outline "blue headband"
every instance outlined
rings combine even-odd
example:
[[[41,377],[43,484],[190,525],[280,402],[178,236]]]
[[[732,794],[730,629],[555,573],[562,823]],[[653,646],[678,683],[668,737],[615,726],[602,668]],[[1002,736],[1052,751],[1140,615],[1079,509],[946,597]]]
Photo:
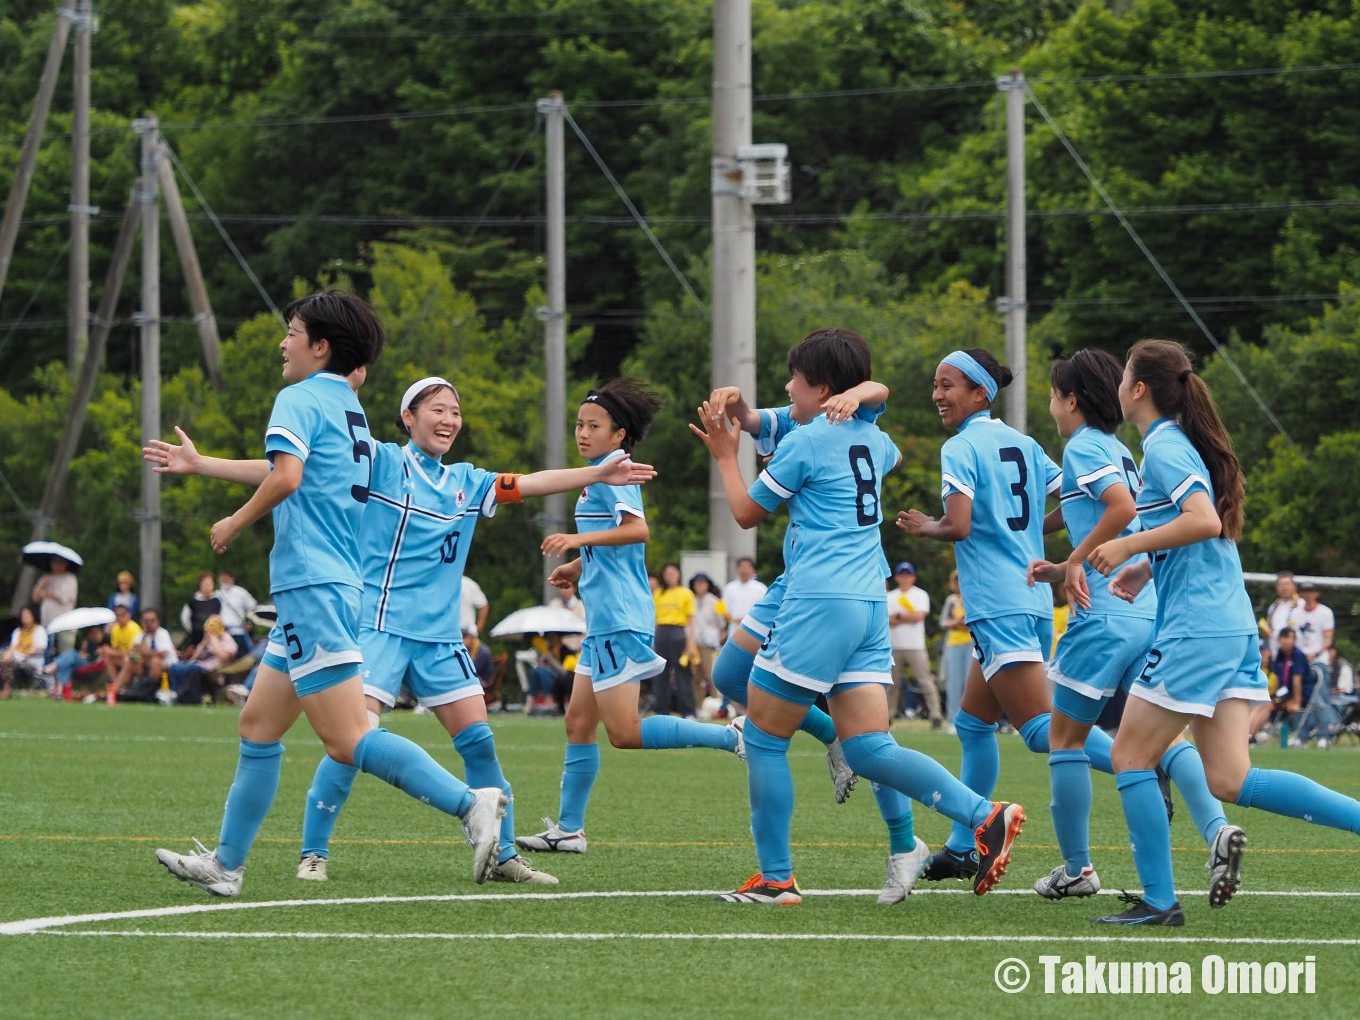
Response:
[[[996,380],[975,358],[963,351],[957,349],[948,355],[940,362],[956,368],[976,384],[985,388],[989,402],[994,401],[1000,389]]]

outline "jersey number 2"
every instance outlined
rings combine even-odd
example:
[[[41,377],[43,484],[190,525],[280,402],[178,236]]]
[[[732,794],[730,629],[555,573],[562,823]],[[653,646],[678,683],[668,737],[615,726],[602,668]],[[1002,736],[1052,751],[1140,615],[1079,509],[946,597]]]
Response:
[[[1001,461],[1015,464],[1018,474],[1018,481],[1011,484],[1010,491],[1020,499],[1020,512],[1018,516],[1006,518],[1006,523],[1012,531],[1019,532],[1025,531],[1030,523],[1031,511],[1029,494],[1027,490],[1028,468],[1020,448],[1010,447],[1000,449],[999,454]]]
[[[870,450],[866,445],[853,445],[848,450],[850,468],[856,484],[856,524],[862,527],[872,526],[879,522],[880,510],[880,500],[876,487],[877,477]]]

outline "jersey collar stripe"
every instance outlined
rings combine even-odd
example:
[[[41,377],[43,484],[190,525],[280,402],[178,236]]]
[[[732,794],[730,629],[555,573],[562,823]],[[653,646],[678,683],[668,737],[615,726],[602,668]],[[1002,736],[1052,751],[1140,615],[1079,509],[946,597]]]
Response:
[[[441,491],[450,474],[448,465],[441,464],[440,480],[436,482],[429,477],[418,459],[409,446],[403,448],[403,453],[408,462],[434,489]]]
[[[1153,427],[1143,438],[1142,442],[1145,447],[1147,442],[1162,431],[1174,424],[1171,420],[1164,420]]]
[[[381,587],[382,591],[375,616],[375,628],[380,631],[384,629],[391,592],[391,586],[396,564],[400,554],[410,515],[409,495],[399,521],[393,544],[384,573]]]
[[[964,484],[950,473],[942,473],[942,482],[945,490],[944,495],[948,495],[948,488],[952,486],[956,490],[973,500],[975,494],[973,488]]]
[[[267,429],[266,436],[279,436],[296,447],[304,460],[309,456],[310,451],[307,444],[293,432],[282,426],[275,425]]]
[[[794,491],[779,483],[767,469],[762,471],[759,477],[764,484],[783,499],[788,499],[794,495]]]
[[[1184,479],[1170,494],[1172,502],[1179,503],[1183,497],[1195,483],[1201,484],[1207,492],[1209,488],[1208,483],[1202,477],[1197,474],[1191,474]]]

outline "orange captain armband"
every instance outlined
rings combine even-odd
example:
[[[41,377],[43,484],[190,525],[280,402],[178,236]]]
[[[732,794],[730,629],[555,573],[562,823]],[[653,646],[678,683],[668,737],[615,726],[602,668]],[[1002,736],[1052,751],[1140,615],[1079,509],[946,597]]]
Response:
[[[519,486],[522,475],[518,473],[502,473],[497,476],[495,487],[496,501],[500,503],[520,503],[524,498]]]

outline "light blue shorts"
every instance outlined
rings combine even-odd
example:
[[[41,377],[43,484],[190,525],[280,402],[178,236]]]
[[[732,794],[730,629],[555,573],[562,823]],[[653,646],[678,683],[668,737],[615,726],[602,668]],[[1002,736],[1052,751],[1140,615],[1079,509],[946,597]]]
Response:
[[[766,593],[742,620],[741,627],[763,642],[768,637],[770,629],[777,617],[787,588],[786,575],[782,574],[769,586]]]
[[[892,657],[886,599],[869,601],[842,599],[794,599],[785,601],[758,654],[755,667],[814,694],[833,694],[838,687],[875,683],[891,686]]]
[[[1004,616],[967,622],[974,641],[974,657],[980,662],[985,680],[990,681],[997,672],[1021,663],[1047,663],[1053,643],[1053,621],[1051,616],[1039,616],[1024,614]]]
[[[405,686],[423,707],[432,708],[483,694],[481,683],[470,656],[462,642],[425,642],[365,628],[359,633],[364,666],[361,671],[365,694],[377,699],[390,708],[394,706],[401,687]]]
[[[629,631],[617,631],[596,635],[588,635],[583,640],[575,671],[578,675],[590,677],[593,691],[603,691],[627,683],[637,683],[660,674],[665,668],[666,662],[652,650],[653,635]]]
[[[1129,694],[1178,713],[1211,717],[1219,701],[1234,699],[1268,701],[1268,683],[1260,668],[1259,637],[1254,634],[1203,638],[1156,638],[1140,673],[1132,682]]]
[[[262,664],[289,675],[300,697],[335,686],[359,674],[362,657],[357,636],[363,589],[341,584],[318,584],[272,593],[277,613],[276,623],[271,630]]]
[[[1056,653],[1048,668],[1048,678],[1054,682],[1053,707],[1070,718],[1085,723],[1095,723],[1106,702],[1121,688],[1127,692],[1133,680],[1142,669],[1153,640],[1155,625],[1151,619],[1122,616],[1084,614],[1073,618],[1068,630],[1058,641]]]
[[[750,683],[769,694],[791,703],[807,706],[814,705],[818,696],[818,692],[783,680],[774,674],[756,666],[752,671]],[[873,682],[838,683],[832,691],[832,696],[857,687],[872,686],[882,686]]]

